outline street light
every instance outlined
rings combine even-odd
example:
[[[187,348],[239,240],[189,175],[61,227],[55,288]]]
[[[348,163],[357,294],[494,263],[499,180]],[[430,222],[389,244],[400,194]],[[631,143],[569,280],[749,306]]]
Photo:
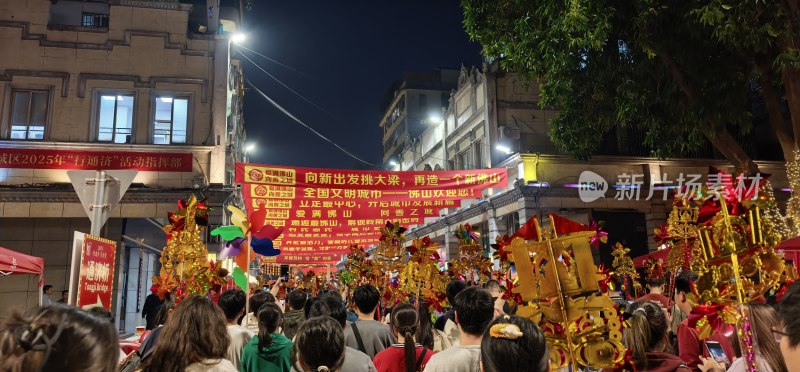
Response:
[[[234,44],[239,44],[243,43],[246,39],[246,34],[242,33],[234,33],[230,38],[231,42],[236,43]]]
[[[251,153],[255,152],[256,148],[256,144],[254,143],[248,143],[250,144],[246,144],[244,150],[245,153]]]
[[[506,154],[507,155],[511,154],[512,152],[510,148],[506,146],[501,144],[497,144],[496,147],[497,150],[502,152]]]
[[[388,165],[391,167],[397,167],[398,165],[397,161],[396,161],[392,159],[392,160],[389,161]]]
[[[431,114],[428,118],[429,122],[430,122],[433,124],[438,124],[442,122],[443,120],[441,116],[435,114]]]

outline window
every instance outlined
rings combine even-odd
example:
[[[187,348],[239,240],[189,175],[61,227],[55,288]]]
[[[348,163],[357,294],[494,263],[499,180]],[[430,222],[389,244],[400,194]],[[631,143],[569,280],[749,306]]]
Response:
[[[183,144],[187,143],[187,135],[188,113],[189,99],[185,97],[165,96],[157,96],[155,100],[155,108],[153,132],[153,144]]]
[[[100,95],[99,103],[98,122],[98,131],[97,140],[101,142],[126,143],[132,143],[132,134],[134,103],[134,96],[131,94],[119,94],[105,93]]]
[[[14,90],[12,93],[12,106],[11,129],[10,138],[24,140],[43,140],[44,136],[45,124],[47,120],[47,116],[49,99],[49,91],[41,90]]]
[[[467,149],[467,150],[457,155],[458,169],[461,170],[468,170],[473,169],[472,157],[472,153],[471,149]]]
[[[107,28],[109,19],[107,14],[83,13],[82,16],[82,20],[81,27],[88,27]]]
[[[474,164],[475,168],[473,169],[480,169],[483,167],[482,162],[482,152],[481,143],[480,141],[476,141],[473,145],[474,151]]]

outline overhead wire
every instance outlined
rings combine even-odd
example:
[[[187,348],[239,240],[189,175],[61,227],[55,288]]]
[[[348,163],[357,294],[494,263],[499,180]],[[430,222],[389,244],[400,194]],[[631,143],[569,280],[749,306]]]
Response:
[[[241,51],[237,51],[239,54],[256,67],[278,83],[285,88],[294,94],[313,106],[318,109],[335,118],[335,117],[332,113],[304,96],[287,85],[266,70],[251,59]]]
[[[311,76],[290,66],[289,66],[267,56],[256,51],[246,47],[240,44],[236,44],[236,48],[241,48],[248,51],[253,53],[267,60],[283,67],[301,75],[307,78],[312,78]]]
[[[367,161],[349,151],[311,127],[300,119],[287,110],[255,86],[252,82],[245,78],[245,82],[267,101],[284,114],[309,130],[338,149],[352,158],[362,163],[378,169],[382,169],[382,167]]]

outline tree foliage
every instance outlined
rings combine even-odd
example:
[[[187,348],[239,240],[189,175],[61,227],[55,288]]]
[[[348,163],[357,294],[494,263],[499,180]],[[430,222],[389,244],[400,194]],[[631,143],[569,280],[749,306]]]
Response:
[[[628,2],[597,0],[580,1],[500,0],[462,0],[465,28],[471,37],[482,44],[488,56],[498,58],[505,69],[527,73],[541,84],[542,105],[558,108],[559,114],[551,124],[551,139],[563,150],[585,160],[598,150],[603,135],[616,127],[641,129],[645,134],[645,144],[653,149],[653,156],[667,157],[684,155],[698,148],[707,137],[717,149],[735,165],[753,171],[755,166],[735,140],[730,131],[748,133],[752,128],[749,97],[750,83],[754,76],[753,49],[760,48],[765,56],[776,54],[775,48],[764,47],[762,40],[771,36],[778,25],[767,27],[759,20],[750,20],[752,9],[739,16],[749,19],[731,28],[725,0],[703,1],[638,0]],[[739,0],[754,9],[763,6],[764,1]],[[748,33],[749,29],[759,27],[759,33]],[[781,59],[791,61],[790,53]]]

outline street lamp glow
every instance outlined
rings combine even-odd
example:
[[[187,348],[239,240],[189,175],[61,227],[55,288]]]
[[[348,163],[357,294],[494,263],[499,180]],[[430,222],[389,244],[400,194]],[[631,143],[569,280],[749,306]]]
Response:
[[[230,39],[231,41],[232,42],[236,44],[240,44],[244,42],[246,39],[246,34],[242,33],[236,33],[232,35]]]
[[[246,147],[244,149],[245,153],[250,153],[254,152],[256,148],[256,144],[254,143],[250,143],[244,146]]]
[[[512,153],[511,149],[506,146],[501,144],[497,144],[496,147],[497,150],[502,152],[508,155]]]
[[[388,164],[391,167],[397,167],[398,165],[397,161],[393,160],[390,160]]]
[[[434,124],[438,124],[442,122],[443,120],[441,116],[433,114],[430,114],[428,118],[429,121]]]

